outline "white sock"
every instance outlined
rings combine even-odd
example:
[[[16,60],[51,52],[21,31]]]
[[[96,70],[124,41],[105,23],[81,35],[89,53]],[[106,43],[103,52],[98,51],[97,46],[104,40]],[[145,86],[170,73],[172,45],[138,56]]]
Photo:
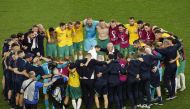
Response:
[[[77,60],[77,55],[74,55],[74,60]]]
[[[177,86],[177,89],[180,89],[181,87],[180,80],[180,76],[179,74],[176,78],[177,80],[177,84],[176,82]]]
[[[182,83],[182,88],[186,89],[184,88],[186,88],[185,81],[185,77],[184,73],[180,73],[180,75]]]
[[[178,85],[177,76],[175,79],[175,84],[176,82],[175,87],[175,93],[177,93],[177,83]]]
[[[63,109],[65,109],[65,106],[63,104]]]
[[[79,59],[83,59],[83,55],[79,55]]]
[[[80,97],[77,102],[77,109],[80,109],[82,103],[82,99]]]
[[[72,104],[74,109],[77,109],[76,100],[72,100]]]

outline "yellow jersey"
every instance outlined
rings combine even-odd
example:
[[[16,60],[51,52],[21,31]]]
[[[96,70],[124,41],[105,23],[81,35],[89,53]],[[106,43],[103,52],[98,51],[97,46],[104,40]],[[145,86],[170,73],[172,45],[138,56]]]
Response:
[[[56,41],[56,37],[51,37],[48,29],[46,32],[47,39],[47,43],[55,43]],[[48,42],[49,39],[50,42]]]
[[[73,39],[72,39],[74,31],[73,27],[72,29],[68,29],[67,27],[66,32],[66,44],[67,46],[71,46],[73,43]]]
[[[166,33],[162,33],[161,39],[162,38],[167,38],[171,36],[170,34]]]
[[[128,29],[130,37],[129,35],[129,44],[132,45],[133,45],[133,42],[138,39],[139,39],[139,36],[137,30],[138,30],[138,26],[136,22],[132,27],[130,24],[125,24],[125,27]]]
[[[73,87],[79,87],[80,85],[79,75],[77,71],[76,70],[73,72],[72,73],[69,69],[70,72],[69,73],[68,85],[72,86]]]
[[[73,42],[77,43],[83,41],[84,37],[84,33],[83,29],[84,31],[82,21],[81,24],[79,28],[78,29],[74,28],[75,34],[73,37]]]
[[[60,27],[57,27],[55,30],[55,31],[57,35],[56,34],[57,40],[57,45],[60,47],[66,46],[66,30],[62,31]]]

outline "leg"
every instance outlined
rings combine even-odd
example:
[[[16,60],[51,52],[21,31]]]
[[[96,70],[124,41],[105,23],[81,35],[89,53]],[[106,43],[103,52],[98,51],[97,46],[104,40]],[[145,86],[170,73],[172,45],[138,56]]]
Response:
[[[77,109],[77,106],[76,101],[77,100],[73,99],[72,100],[73,109]]]
[[[77,109],[80,109],[82,103],[82,99],[80,97],[77,102]]]
[[[167,71],[170,69],[166,67],[165,69],[164,76],[164,84],[168,91],[169,95],[170,98],[172,95],[172,89],[170,84],[170,80],[169,73],[171,72]]]
[[[147,80],[145,82],[145,90],[147,98],[147,105],[150,105],[151,100],[150,87],[150,82],[151,81]]]
[[[107,95],[103,95],[104,101],[104,108],[107,109],[108,107],[108,95],[106,94]]]
[[[24,106],[23,102],[24,104],[23,100],[24,98],[23,94],[19,94],[20,97],[19,102],[20,109],[23,109],[23,104]]]
[[[128,86],[127,90],[128,96],[132,106],[136,105],[135,104],[135,99],[133,95],[133,84],[128,82]]]
[[[186,88],[185,81],[185,77],[184,73],[180,73],[181,83],[182,83],[182,87],[180,91],[184,91]]]
[[[116,105],[117,109],[121,109],[122,107],[120,101],[119,95],[121,91],[120,92],[121,88],[120,90],[119,86],[117,86],[113,89],[115,89],[114,92],[114,98]]]
[[[47,94],[44,94],[44,101],[46,109],[49,109],[49,99],[48,101],[49,98]]]
[[[95,95],[95,100],[96,108],[99,109],[100,107],[98,95]]]

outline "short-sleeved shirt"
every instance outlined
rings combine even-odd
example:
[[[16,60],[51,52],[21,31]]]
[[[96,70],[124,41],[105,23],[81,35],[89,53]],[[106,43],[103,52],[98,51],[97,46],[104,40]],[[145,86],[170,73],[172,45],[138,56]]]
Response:
[[[86,39],[89,39],[96,38],[96,27],[99,22],[97,21],[93,21],[92,24],[92,26],[90,27],[86,25],[85,28],[86,35]]]
[[[57,35],[57,42],[58,40],[57,44],[60,48],[61,47],[65,46],[66,42],[65,43],[66,39],[66,30],[62,31],[60,27],[57,27],[55,31],[56,31]]]
[[[67,46],[71,46],[73,43],[73,37],[74,29],[72,28],[73,29],[68,29],[67,27],[66,32],[66,38],[65,43]]]
[[[73,87],[79,87],[80,86],[79,75],[77,71],[76,70],[73,72],[69,72],[69,77],[68,84]]]
[[[24,93],[24,102],[27,104],[37,104],[39,99],[39,88],[43,87],[43,83],[35,81],[34,81],[32,79],[28,79],[24,81],[21,88],[21,93]],[[26,88],[26,87],[30,82],[32,83]],[[30,81],[32,81],[34,82],[32,82]]]
[[[128,30],[130,35],[129,42],[131,45],[132,45],[135,40],[139,39],[139,36],[137,30],[138,30],[138,26],[136,22],[134,25],[126,24],[125,26]]]
[[[120,47],[123,48],[127,48],[129,45],[129,36],[130,35],[126,34],[125,30],[124,32],[120,32],[119,31],[118,36],[120,40]]]
[[[84,35],[84,30],[82,22],[81,21],[80,27],[78,29],[74,28],[75,34],[73,37],[73,42],[76,43],[83,41]]]
[[[116,45],[120,43],[120,39],[119,39],[117,34],[118,32],[118,26],[117,26],[113,28],[110,27],[109,30],[109,36],[110,42],[114,43],[112,44],[115,45]]]

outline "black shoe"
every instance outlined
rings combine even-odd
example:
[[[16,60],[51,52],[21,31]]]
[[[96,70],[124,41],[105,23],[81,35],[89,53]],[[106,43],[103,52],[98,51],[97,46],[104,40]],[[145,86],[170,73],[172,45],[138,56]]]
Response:
[[[163,105],[163,102],[162,97],[158,97],[158,99],[153,103],[156,105]]]

